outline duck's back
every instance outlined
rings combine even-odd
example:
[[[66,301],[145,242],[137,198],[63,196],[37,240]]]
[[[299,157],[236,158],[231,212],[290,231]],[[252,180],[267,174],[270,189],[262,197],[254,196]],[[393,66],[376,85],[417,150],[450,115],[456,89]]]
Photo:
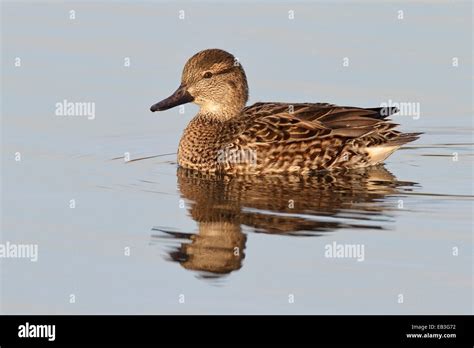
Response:
[[[300,103],[296,104],[282,103],[257,103],[245,108],[236,122],[240,125],[232,145],[241,151],[253,152],[256,159],[253,163],[238,163],[228,166],[227,171],[268,173],[297,172],[302,173],[325,169],[346,168],[360,168],[380,163],[402,145],[418,138],[419,133],[402,133],[393,129],[398,126],[385,118],[399,111],[395,108],[367,108],[345,107],[322,103]]]

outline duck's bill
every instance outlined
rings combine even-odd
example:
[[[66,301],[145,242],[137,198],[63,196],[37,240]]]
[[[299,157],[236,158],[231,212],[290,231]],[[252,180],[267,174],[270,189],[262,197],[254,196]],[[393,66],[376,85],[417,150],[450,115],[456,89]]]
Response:
[[[171,96],[151,106],[150,110],[153,112],[166,110],[176,106],[181,105],[193,101],[194,97],[188,92],[184,86],[180,86]]]

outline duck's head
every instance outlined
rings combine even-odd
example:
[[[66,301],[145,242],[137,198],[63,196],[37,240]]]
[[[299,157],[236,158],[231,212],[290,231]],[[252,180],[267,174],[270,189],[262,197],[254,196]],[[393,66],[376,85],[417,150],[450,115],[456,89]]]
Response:
[[[200,113],[214,115],[218,118],[227,118],[239,113],[246,104],[248,97],[248,87],[245,73],[242,67],[236,58],[231,54],[225,51],[218,49],[208,49],[197,53],[188,60],[183,70],[180,86],[171,96],[151,106],[151,112],[164,110],[193,101],[201,107]]]

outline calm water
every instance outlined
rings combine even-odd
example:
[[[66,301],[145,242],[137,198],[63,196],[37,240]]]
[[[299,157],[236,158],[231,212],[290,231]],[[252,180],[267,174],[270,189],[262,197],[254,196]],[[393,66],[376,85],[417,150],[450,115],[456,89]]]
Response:
[[[471,2],[450,2],[436,4],[344,3],[235,3],[227,4],[117,3],[55,4],[2,2],[2,243],[38,244],[39,260],[1,258],[1,313],[275,313],[328,314],[404,313],[463,314],[473,312],[472,243],[473,182]],[[251,101],[320,101],[370,107],[393,101],[419,104],[420,114],[394,116],[404,131],[426,132],[420,139],[396,152],[383,166],[339,174],[323,174],[309,178],[293,177],[211,178],[176,168],[176,149],[182,131],[198,108],[188,104],[183,115],[176,109],[152,115],[148,107],[176,89],[184,61],[195,52],[210,47],[224,48],[239,57],[249,77]],[[95,103],[95,117],[55,115],[56,103],[66,101]],[[325,251],[332,243],[364,246],[364,258],[326,258]],[[288,10],[295,10],[295,20],[288,20]],[[181,9],[185,9],[185,20],[177,18]],[[130,67],[124,67],[125,58],[130,57]],[[344,57],[349,58],[349,66],[343,67]],[[21,58],[21,66],[15,67],[16,58]],[[123,161],[127,152],[132,161]],[[18,151],[22,161],[14,161]]]

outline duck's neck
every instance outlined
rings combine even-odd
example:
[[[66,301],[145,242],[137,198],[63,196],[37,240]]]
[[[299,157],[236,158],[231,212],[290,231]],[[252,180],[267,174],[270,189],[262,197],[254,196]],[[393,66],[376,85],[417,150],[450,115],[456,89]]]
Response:
[[[178,153],[178,162],[180,166],[187,168],[210,171],[217,170],[217,157],[219,152],[225,147],[232,135],[228,128],[228,122],[225,117],[232,119],[232,116],[225,114],[201,113],[201,112],[193,118],[184,131],[179,144]]]
[[[196,117],[200,117],[202,119],[211,119],[217,121],[227,121],[240,115],[245,105],[226,105],[218,103],[206,103],[201,105],[199,113]]]

